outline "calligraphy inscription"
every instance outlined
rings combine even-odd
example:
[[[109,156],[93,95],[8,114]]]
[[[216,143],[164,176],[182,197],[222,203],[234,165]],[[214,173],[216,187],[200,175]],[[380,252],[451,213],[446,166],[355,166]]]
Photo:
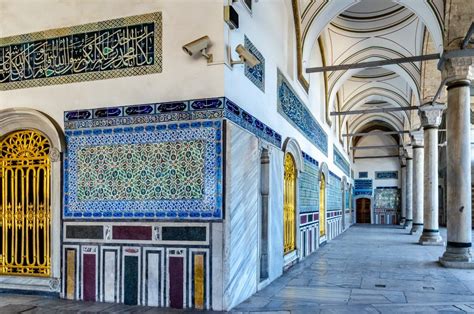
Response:
[[[0,38],[0,90],[66,83],[161,72],[162,68],[161,27],[161,12],[149,14],[54,30],[5,38]]]

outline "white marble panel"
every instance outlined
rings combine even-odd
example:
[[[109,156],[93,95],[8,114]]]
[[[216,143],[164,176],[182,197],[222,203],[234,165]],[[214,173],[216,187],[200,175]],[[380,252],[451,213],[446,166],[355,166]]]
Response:
[[[243,301],[257,291],[259,261],[258,254],[258,223],[259,201],[260,159],[258,139],[253,135],[228,121],[226,131],[226,199],[225,214],[224,283],[224,309],[230,309]]]
[[[284,261],[283,256],[283,185],[283,179],[284,167],[283,163],[284,157],[284,153],[279,149],[272,147],[270,151],[270,183],[269,206],[269,279],[272,281],[282,275],[283,271],[283,265]]]
[[[116,302],[116,291],[115,287],[116,283],[116,251],[106,251],[104,254],[104,302]]]
[[[147,276],[148,274],[147,283],[147,296],[148,294],[147,305],[150,306],[159,306],[159,299],[160,293],[159,288],[160,278],[160,254],[154,253],[149,253],[148,258],[148,265]]]

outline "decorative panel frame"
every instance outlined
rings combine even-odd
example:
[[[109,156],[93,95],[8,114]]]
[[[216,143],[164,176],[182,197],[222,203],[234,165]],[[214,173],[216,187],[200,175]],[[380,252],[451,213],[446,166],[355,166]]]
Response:
[[[96,219],[105,218],[109,219],[134,218],[189,219],[222,219],[223,187],[222,183],[223,175],[222,121],[200,121],[202,122],[179,123],[126,127],[102,128],[66,131],[66,138],[68,149],[64,159],[64,218],[92,218]],[[135,145],[139,144],[169,142],[178,143],[188,141],[200,141],[204,143],[205,147],[203,159],[203,197],[199,199],[146,200],[140,201],[127,199],[113,200],[81,200],[78,196],[78,171],[78,154],[81,149],[102,145]]]
[[[0,76],[0,90],[7,90],[104,79],[128,76],[142,75],[162,72],[162,16],[161,11],[147,14],[127,17],[75,26],[0,38],[0,68],[10,68],[8,75],[8,81],[13,76],[19,76],[20,73],[12,73],[12,68],[18,68],[23,69],[23,75],[29,69],[31,78],[15,80],[7,83],[7,78]],[[93,60],[97,62],[90,71],[64,74],[68,72],[73,72],[72,67],[89,67]],[[6,60],[13,50],[24,50],[13,60]],[[142,47],[144,38],[154,42],[151,46],[144,45],[150,51],[144,51]],[[39,69],[34,68],[39,64],[47,64],[46,59],[50,60],[49,66]],[[138,53],[139,49],[144,55],[135,60],[131,56]],[[116,69],[103,69],[103,66],[109,67],[113,63]],[[123,63],[121,68],[116,68],[119,60]],[[153,25],[153,31],[147,34],[148,28]],[[147,65],[134,64],[142,62],[143,57]],[[153,57],[152,63],[148,52],[152,51]],[[23,59],[33,62],[20,64]],[[130,47],[131,43],[135,43],[136,47]],[[88,55],[80,58],[83,52]],[[60,56],[57,51],[64,51]],[[52,45],[56,43],[56,51]],[[57,59],[53,58],[57,53]],[[91,49],[88,54],[87,49]],[[15,62],[15,67],[11,64]]]
[[[381,180],[386,179],[398,179],[398,171],[376,171],[375,174],[375,179]]]

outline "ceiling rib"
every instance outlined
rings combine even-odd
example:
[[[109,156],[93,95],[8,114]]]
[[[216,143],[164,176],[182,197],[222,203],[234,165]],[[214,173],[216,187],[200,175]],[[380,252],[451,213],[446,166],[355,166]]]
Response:
[[[352,147],[349,149],[354,150],[366,150],[370,149],[387,148],[400,148],[410,146],[410,145],[374,145],[372,146],[362,146]]]
[[[411,132],[412,131],[407,130],[403,130],[401,131],[394,131],[366,132],[352,133],[348,133],[341,135],[344,137],[364,136],[371,136],[388,135],[403,134],[407,134]],[[440,129],[437,131],[441,132],[445,132],[447,130],[445,129]]]
[[[341,111],[331,112],[330,114],[331,116],[352,115],[359,114],[374,113],[378,113],[382,112],[382,113],[386,112],[405,111],[416,110],[420,107],[416,106],[407,106],[409,107],[391,108],[385,108],[367,109],[359,110],[345,111]]]
[[[328,66],[320,67],[311,67],[306,69],[306,73],[312,73],[333,71],[346,70],[362,68],[380,67],[380,66],[396,64],[415,62],[433,60],[440,59],[441,55],[439,54],[427,54],[429,55],[424,55],[398,58],[386,60],[373,61],[367,62],[348,64],[344,64]]]

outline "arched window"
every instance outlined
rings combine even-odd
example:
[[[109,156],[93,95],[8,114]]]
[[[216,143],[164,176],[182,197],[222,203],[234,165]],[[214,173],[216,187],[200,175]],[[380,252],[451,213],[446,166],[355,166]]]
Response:
[[[51,162],[49,158],[50,144],[47,138],[38,132],[31,130],[23,130],[7,134],[0,142],[0,209],[1,215],[0,228],[1,244],[0,274],[35,276],[50,276],[51,270],[51,241],[50,237],[51,229],[51,200],[50,196],[51,184]]]
[[[296,220],[295,222],[296,212],[296,184],[297,170],[294,159],[292,155],[288,153],[285,154],[284,173],[284,254],[288,253],[296,249],[296,232],[295,228]]]

